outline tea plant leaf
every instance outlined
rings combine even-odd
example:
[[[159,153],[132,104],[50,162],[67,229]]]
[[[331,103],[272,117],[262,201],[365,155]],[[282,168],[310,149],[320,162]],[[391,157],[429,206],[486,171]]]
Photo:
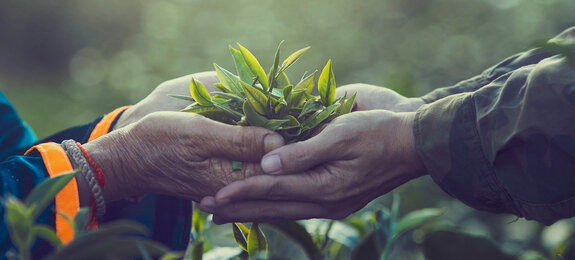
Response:
[[[283,88],[283,95],[285,101],[286,99],[286,101],[290,99],[291,92],[293,87],[290,85],[289,85]]]
[[[312,91],[314,86],[315,78],[317,71],[303,78],[302,79],[294,88],[294,91],[305,90],[305,91],[307,94],[311,94]]]
[[[445,210],[441,209],[431,208],[423,209],[410,212],[403,217],[398,223],[396,228],[394,237],[398,237],[404,232],[422,225],[444,214]]]
[[[294,221],[287,222],[276,222],[268,223],[270,226],[279,230],[289,237],[293,241],[299,244],[303,248],[309,259],[320,259],[321,254],[318,248],[314,243],[312,238],[305,228],[301,225]]]
[[[290,115],[288,115],[283,118],[283,119],[287,122],[282,125],[281,129],[285,130],[290,129],[297,127],[300,127],[300,124],[298,120],[294,117]]]
[[[248,84],[252,82],[255,76],[254,75],[251,71],[251,70],[245,61],[245,60],[241,52],[230,45],[229,48],[235,63],[236,69],[239,76],[242,81]]]
[[[236,121],[240,120],[243,115],[229,107],[229,100],[221,98],[213,98],[212,100],[213,106],[214,106],[227,113],[232,119]]]
[[[267,123],[268,119],[258,113],[253,107],[250,102],[244,102],[243,109],[246,121],[252,126],[258,126],[262,127]]]
[[[243,167],[243,162],[239,161],[232,161],[232,170],[235,171],[241,171]]]
[[[184,100],[189,101],[195,102],[195,99],[193,97],[189,96],[180,95],[174,94],[167,94],[167,96],[180,99]]]
[[[233,223],[233,231],[234,237],[237,243],[243,250],[247,252],[248,251],[247,246],[247,239],[249,232],[249,230],[243,224],[239,223]]]
[[[229,93],[233,92],[221,83],[217,82],[219,83],[216,83],[213,85],[221,91],[225,93]]]
[[[300,119],[305,115],[309,113],[314,112],[322,108],[323,106],[321,103],[316,100],[312,99],[308,99],[304,104],[301,112],[298,117]]]
[[[88,208],[80,208],[80,210],[79,210],[74,218],[74,225],[73,223],[74,228],[75,236],[81,235],[85,233],[87,227],[90,223],[91,219],[91,210]]]
[[[276,88],[281,89],[285,88],[287,86],[291,85],[291,84],[287,75],[285,72],[281,72],[277,77],[277,84]]]
[[[346,114],[351,112],[351,111],[353,107],[356,96],[357,93],[354,93],[350,98],[346,100],[344,104],[341,108],[340,115]]]
[[[268,120],[264,126],[263,127],[271,130],[274,131],[281,128],[282,125],[291,121],[288,119],[271,119],[273,120]]]
[[[55,198],[56,194],[66,186],[74,177],[78,171],[76,171],[66,174],[62,174],[58,176],[47,179],[38,185],[30,192],[25,201],[25,204],[33,209],[31,214],[34,220]]]
[[[36,226],[32,227],[31,232],[35,235],[45,240],[50,243],[50,244],[56,248],[58,248],[62,247],[62,243],[56,234],[52,227],[45,225],[34,225]]]
[[[257,59],[256,58],[250,51],[238,43],[239,44],[237,44],[242,55],[246,63],[254,75],[258,77],[259,82],[261,83],[264,88],[264,90],[268,90],[269,89],[268,80],[266,74],[264,70]]]
[[[270,70],[268,77],[269,81],[269,89],[268,91],[270,92],[276,87],[277,83],[276,77],[276,73],[278,70],[280,54],[281,45],[282,45],[284,41],[281,41],[277,48],[275,55],[274,62],[274,63],[271,69]]]
[[[299,59],[305,52],[311,48],[310,46],[303,48],[293,53],[285,59],[280,68],[280,72],[283,72]]]
[[[332,69],[331,60],[328,60],[327,64],[323,69],[320,75],[318,82],[318,88],[320,96],[322,102],[325,106],[329,106],[333,104],[335,97],[335,89],[336,87],[334,74]]]
[[[304,130],[313,129],[320,124],[332,114],[340,105],[339,103],[336,103],[322,110],[318,110],[307,119],[301,123],[303,131]]]
[[[242,85],[246,94],[246,97],[249,103],[251,104],[255,111],[256,111],[262,115],[266,115],[267,113],[268,99],[265,94],[260,91],[257,89],[249,85],[242,82]]]
[[[190,86],[190,91],[191,95],[198,104],[205,106],[211,105],[211,97],[208,92],[205,88],[202,83],[193,78],[192,78]]]
[[[290,96],[288,97],[286,101],[289,108],[295,108],[305,100],[305,90],[295,90],[297,91],[292,91]]]
[[[262,252],[265,254],[267,251],[267,241],[264,235],[260,229],[258,223],[253,223],[250,229],[247,240],[247,251],[250,256],[255,256],[259,253]]]
[[[225,98],[236,101],[242,103],[245,101],[242,97],[234,94],[221,92],[217,91],[212,92],[213,96],[214,95],[212,98],[220,97]]]
[[[217,75],[222,84],[227,88],[233,93],[237,95],[241,95],[242,91],[242,87],[238,81],[239,80],[236,75],[234,75],[230,72],[225,69],[214,63],[214,67]]]

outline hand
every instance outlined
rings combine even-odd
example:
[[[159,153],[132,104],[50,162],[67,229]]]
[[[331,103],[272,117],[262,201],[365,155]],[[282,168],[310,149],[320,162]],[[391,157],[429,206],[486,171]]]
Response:
[[[104,194],[106,201],[142,195],[149,192],[171,195],[198,201],[204,196],[213,195],[220,189],[231,182],[262,173],[259,161],[266,152],[283,145],[283,139],[275,132],[262,128],[233,126],[217,122],[196,114],[180,112],[154,112],[135,123],[110,133],[84,145],[89,154],[102,169],[106,178],[106,188]],[[232,171],[232,164],[234,160],[243,162],[242,171]]]
[[[354,111],[363,111],[377,109],[383,109],[395,112],[415,112],[425,102],[420,98],[407,98],[390,89],[373,85],[363,84],[357,83],[359,84],[351,84],[342,86],[336,89],[336,96],[338,97],[343,96],[347,91],[347,96],[350,97],[353,93],[357,92]]]
[[[317,217],[335,219],[343,218],[365,206],[368,202],[408,181],[424,174],[424,167],[415,151],[412,130],[414,113],[395,113],[383,110],[373,110],[362,112],[353,112],[337,118],[319,134],[305,141],[283,146],[265,155],[262,160],[261,167],[269,175],[261,175],[234,182],[219,191],[215,197],[207,197],[202,200],[200,206],[202,210],[214,213],[214,222],[218,224],[235,221],[277,221],[313,218]]]
[[[114,130],[135,122],[147,115],[154,112],[161,111],[179,111],[191,104],[191,102],[167,96],[169,94],[174,94],[190,96],[190,91],[189,89],[192,76],[193,77],[204,85],[209,92],[215,91],[218,89],[213,85],[219,81],[215,72],[202,72],[184,76],[164,82],[161,84],[145,98],[124,112],[115,125]]]

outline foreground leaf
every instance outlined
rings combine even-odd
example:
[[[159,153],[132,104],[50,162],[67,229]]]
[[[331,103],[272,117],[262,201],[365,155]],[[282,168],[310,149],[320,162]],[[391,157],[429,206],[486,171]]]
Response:
[[[240,223],[233,223],[233,231],[234,237],[237,243],[244,251],[248,251],[247,246],[247,238],[249,234],[249,229],[242,224]]]
[[[252,83],[255,77],[245,60],[241,52],[230,45],[229,48],[233,58],[236,68],[238,75],[242,81],[248,84]]]
[[[247,240],[247,251],[250,256],[254,256],[261,252],[265,254],[266,252],[267,254],[267,241],[264,235],[260,229],[258,223],[253,223],[250,229]]]
[[[289,221],[285,222],[274,222],[267,224],[281,231],[295,242],[299,244],[304,250],[310,259],[320,259],[320,251],[314,243],[312,238],[305,228],[301,225],[294,221]]]
[[[325,106],[329,106],[333,104],[335,97],[335,90],[336,88],[335,79],[331,64],[331,60],[329,60],[321,73],[318,82],[318,88],[322,102]]]
[[[395,232],[395,237],[397,237],[403,233],[409,230],[420,226],[442,215],[446,211],[442,209],[428,208],[430,209],[423,209],[410,212],[401,219],[397,225]]]
[[[197,103],[204,106],[208,106],[211,105],[211,97],[208,92],[205,88],[202,83],[193,78],[192,78],[190,86],[190,91],[191,95]]]
[[[265,90],[269,90],[268,80],[266,74],[264,70],[257,59],[256,58],[250,51],[238,43],[238,46],[243,57],[246,63],[254,75],[258,77],[259,82],[261,83]]]
[[[63,174],[47,179],[34,188],[26,198],[25,203],[27,206],[32,208],[32,216],[34,220],[55,198],[56,194],[66,186],[74,177],[78,171],[75,171],[67,174]]]
[[[243,83],[242,84],[242,85],[246,94],[246,97],[248,101],[254,109],[256,111],[262,115],[265,115],[269,113],[267,113],[268,99],[265,94],[260,91],[257,89],[247,84]]]
[[[280,68],[280,72],[283,72],[299,59],[305,52],[311,48],[310,46],[303,48],[293,53],[285,59]]]

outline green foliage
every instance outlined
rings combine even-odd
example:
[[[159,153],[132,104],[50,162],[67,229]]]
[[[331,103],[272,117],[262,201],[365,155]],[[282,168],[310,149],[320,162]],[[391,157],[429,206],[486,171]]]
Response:
[[[10,233],[10,239],[18,251],[10,251],[6,253],[6,258],[24,260],[31,259],[30,249],[38,237],[50,243],[55,249],[53,254],[46,258],[51,260],[66,259],[106,259],[110,258],[123,259],[137,257],[148,259],[161,256],[165,254],[169,255],[169,251],[165,246],[140,236],[148,233],[147,228],[138,223],[130,221],[117,221],[102,225],[95,231],[85,231],[92,217],[89,209],[83,208],[78,211],[74,219],[64,216],[74,228],[75,236],[74,240],[64,247],[51,226],[35,224],[37,217],[54,199],[57,193],[75,176],[77,172],[67,173],[46,180],[34,188],[23,202],[13,196],[7,196],[3,201],[6,225]]]
[[[170,96],[186,100],[192,99],[196,101],[182,111],[197,113],[221,122],[247,126],[257,126],[276,131],[281,134],[288,143],[307,139],[324,124],[343,114],[351,112],[355,96],[346,100],[345,96],[335,100],[335,93],[336,83],[330,59],[319,76],[318,84],[319,96],[311,95],[315,82],[316,72],[305,76],[294,86],[284,71],[294,64],[310,47],[303,48],[291,54],[280,65],[280,58],[281,42],[276,51],[273,64],[267,74],[253,54],[246,48],[238,44],[239,51],[229,47],[236,66],[236,75],[216,64],[214,66],[220,82],[216,86],[222,91],[210,96],[201,83],[192,78],[190,90],[192,98],[175,95]],[[240,167],[236,164],[234,170]]]

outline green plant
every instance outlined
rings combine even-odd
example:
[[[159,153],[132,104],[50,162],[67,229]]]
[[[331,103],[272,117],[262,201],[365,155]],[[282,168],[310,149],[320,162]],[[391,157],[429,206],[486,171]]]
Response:
[[[91,218],[90,210],[86,208],[81,208],[73,220],[64,215],[74,228],[75,239],[64,247],[53,228],[49,226],[35,223],[37,218],[54,199],[57,193],[75,176],[76,172],[67,173],[46,180],[34,188],[23,202],[17,198],[9,196],[3,199],[6,224],[10,234],[10,238],[16,249],[6,253],[6,258],[26,260],[31,258],[30,250],[38,237],[47,241],[55,248],[54,253],[46,258],[51,260],[68,259],[99,259],[112,257],[122,259],[136,257],[141,257],[145,259],[152,259],[152,257],[178,255],[170,252],[166,247],[154,241],[141,237],[149,232],[147,228],[138,223],[130,221],[115,221],[100,226],[98,230],[92,231],[86,230]]]
[[[229,46],[236,68],[236,75],[214,63],[214,67],[220,81],[215,85],[220,91],[209,94],[200,81],[192,79],[190,86],[191,96],[171,95],[171,96],[194,102],[182,111],[187,112],[197,113],[218,121],[236,125],[264,127],[277,132],[289,143],[307,139],[324,124],[339,116],[351,111],[355,98],[355,94],[347,100],[345,96],[335,99],[335,92],[336,84],[330,59],[318,77],[318,86],[319,96],[312,95],[317,71],[308,75],[304,74],[297,84],[291,84],[285,71],[299,59],[310,47],[303,48],[290,55],[280,64],[281,42],[275,54],[274,62],[267,74],[253,54],[247,49],[238,43],[238,49]]]

